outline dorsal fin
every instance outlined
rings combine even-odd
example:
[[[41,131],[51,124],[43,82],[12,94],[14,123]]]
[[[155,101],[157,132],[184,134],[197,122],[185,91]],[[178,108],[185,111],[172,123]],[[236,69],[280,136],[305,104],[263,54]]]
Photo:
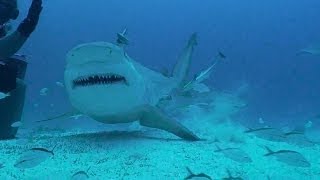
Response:
[[[197,44],[197,33],[193,33],[190,37],[187,45],[184,49],[173,69],[172,75],[178,82],[181,86],[181,83],[185,81],[188,74],[190,65],[191,64],[191,60],[193,53],[195,44],[196,46]]]
[[[222,151],[222,150],[216,143],[215,145],[217,149],[217,150],[214,151],[216,152]]]
[[[266,145],[265,148],[266,149],[268,153],[265,155],[273,154],[275,152],[273,151],[268,147]]]

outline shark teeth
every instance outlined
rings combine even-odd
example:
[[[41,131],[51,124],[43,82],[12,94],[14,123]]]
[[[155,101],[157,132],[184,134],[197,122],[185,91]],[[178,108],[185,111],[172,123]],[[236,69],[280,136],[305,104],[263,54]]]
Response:
[[[120,75],[114,74],[94,74],[96,75],[92,75],[84,76],[80,77],[74,80],[73,81],[73,88],[80,87],[96,85],[100,85],[117,84],[122,83],[128,85],[126,78]]]

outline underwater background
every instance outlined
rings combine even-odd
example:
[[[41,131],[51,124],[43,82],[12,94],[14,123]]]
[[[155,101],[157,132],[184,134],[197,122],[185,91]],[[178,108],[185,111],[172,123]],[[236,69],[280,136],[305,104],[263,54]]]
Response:
[[[319,9],[320,1],[312,0],[304,2],[292,0],[272,1],[235,1],[231,0],[221,1],[214,1],[204,0],[200,2],[190,0],[184,1],[180,0],[174,1],[159,0],[151,1],[110,1],[96,0],[88,2],[83,0],[75,1],[44,1],[44,9],[38,29],[20,53],[30,55],[28,71],[29,89],[29,97],[38,97],[38,89],[47,87],[49,83],[62,79],[66,52],[77,44],[92,41],[115,41],[115,33],[127,27],[129,31],[132,44],[128,49],[128,53],[140,62],[149,66],[161,68],[163,66],[172,68],[186,38],[193,32],[197,32],[199,36],[199,44],[195,53],[191,72],[196,72],[211,63],[212,59],[219,50],[229,58],[225,62],[220,64],[209,81],[215,88],[222,90],[234,90],[246,83],[251,93],[248,93],[249,109],[248,118],[253,119],[264,117],[275,123],[286,121],[293,123],[297,121],[304,121],[310,116],[317,114],[320,101],[320,85],[318,80],[320,76],[319,66],[320,62],[316,56],[295,56],[299,50],[313,43],[317,43],[320,39],[318,31],[320,25],[316,20],[320,15]],[[20,8],[27,8],[30,1],[19,1]],[[45,73],[41,70],[50,67]]]
[[[241,147],[255,159],[256,164],[251,166],[225,161],[224,157],[219,157],[214,160],[204,153],[214,153],[216,147],[212,141],[207,145],[199,144],[188,145],[189,142],[170,142],[172,147],[164,145],[167,141],[142,142],[141,138],[134,139],[128,138],[114,138],[115,149],[122,146],[116,143],[128,140],[136,146],[151,147],[155,151],[162,148],[167,150],[154,156],[185,156],[171,149],[192,146],[192,150],[185,153],[200,155],[187,162],[173,161],[174,167],[180,163],[181,170],[174,169],[164,170],[156,166],[151,174],[145,174],[147,167],[138,170],[143,174],[135,173],[124,176],[120,171],[118,175],[110,169],[118,164],[114,158],[114,165],[104,166],[109,168],[108,172],[96,171],[94,167],[87,173],[91,179],[184,179],[188,174],[184,166],[193,167],[194,172],[209,174],[214,180],[226,176],[225,169],[229,169],[234,175],[247,179],[320,179],[320,148],[316,141],[320,139],[320,56],[312,54],[299,54],[300,50],[313,44],[320,44],[320,10],[320,0],[301,1],[297,0],[246,0],[242,1],[230,0],[219,1],[215,0],[142,0],[138,1],[118,0],[54,0],[42,2],[44,7],[37,29],[19,53],[27,55],[29,62],[26,80],[28,87],[23,119],[30,128],[37,126],[32,122],[51,117],[68,111],[70,107],[66,93],[56,82],[63,82],[66,53],[77,44],[99,41],[115,42],[117,33],[127,27],[130,44],[125,50],[131,57],[145,66],[159,71],[164,67],[172,69],[187,39],[193,32],[197,32],[199,38],[191,64],[190,78],[213,63],[219,52],[227,57],[217,64],[206,84],[216,91],[239,95],[246,105],[230,117],[232,123],[241,124],[241,128],[225,128],[226,126],[219,124],[219,128],[236,132],[243,131],[247,128],[270,127],[281,129],[287,132],[306,126],[310,121],[308,136],[315,142],[312,147],[298,146],[281,142],[252,139],[246,141],[251,145],[224,142],[223,147]],[[290,149],[301,152],[311,164],[309,168],[292,167],[279,163],[275,160],[261,159],[266,152],[264,146],[270,146],[277,150]],[[17,175],[2,175],[2,179],[40,179],[40,173],[34,173],[54,166],[55,162],[50,162],[49,166],[37,167],[31,172],[12,170]],[[91,125],[90,120],[59,121],[49,122],[47,128],[66,128],[83,127],[90,129]],[[189,127],[197,126],[197,132],[201,133],[201,126],[208,126],[200,116],[195,115],[199,120],[189,122]],[[19,6],[23,14],[27,13],[31,0],[19,0]],[[203,135],[209,139],[221,138],[232,135],[222,135],[219,130],[219,135],[210,133]],[[82,140],[87,143],[94,138],[83,135]],[[68,144],[68,140],[49,140],[64,144]],[[40,92],[44,87],[49,91],[44,97]],[[99,140],[99,144],[108,141],[108,137]],[[55,176],[44,176],[48,179],[60,179]],[[54,169],[52,173],[62,173],[65,171]],[[168,159],[153,160],[159,164]],[[87,170],[86,162],[82,162],[83,169]],[[235,134],[243,140],[245,135]],[[253,150],[255,142],[259,150]],[[215,129],[214,123],[209,127]],[[123,152],[111,151],[115,154]],[[207,121],[209,115],[205,115]],[[74,157],[78,153],[73,152]],[[223,154],[228,157],[228,153]]]

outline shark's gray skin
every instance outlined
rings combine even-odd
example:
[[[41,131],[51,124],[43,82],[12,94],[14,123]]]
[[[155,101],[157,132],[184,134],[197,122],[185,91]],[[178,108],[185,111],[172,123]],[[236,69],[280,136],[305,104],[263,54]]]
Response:
[[[80,45],[74,48],[67,54],[65,71],[64,75],[65,85],[70,102],[77,112],[88,116],[97,121],[108,124],[127,123],[138,121],[143,126],[154,128],[161,129],[174,134],[186,140],[196,141],[200,139],[195,134],[179,123],[167,117],[157,105],[163,98],[181,87],[187,73],[194,47],[196,44],[196,34],[193,34],[190,39],[175,67],[171,77],[166,77],[159,73],[149,69],[143,66],[128,56],[122,47],[108,42],[96,42]]]

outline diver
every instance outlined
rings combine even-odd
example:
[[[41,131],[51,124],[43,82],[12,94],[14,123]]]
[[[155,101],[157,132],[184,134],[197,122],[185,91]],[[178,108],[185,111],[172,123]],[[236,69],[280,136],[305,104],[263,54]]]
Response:
[[[15,122],[21,121],[22,114],[24,103],[26,87],[25,83],[23,81],[27,65],[24,56],[16,55],[15,54],[24,44],[36,27],[38,23],[40,14],[42,10],[42,0],[33,0],[28,12],[27,17],[22,21],[14,32],[8,33],[10,26],[10,20],[16,20],[19,15],[17,0],[0,0],[0,95],[0,139],[8,139],[15,138],[17,131],[17,127],[10,127]]]

